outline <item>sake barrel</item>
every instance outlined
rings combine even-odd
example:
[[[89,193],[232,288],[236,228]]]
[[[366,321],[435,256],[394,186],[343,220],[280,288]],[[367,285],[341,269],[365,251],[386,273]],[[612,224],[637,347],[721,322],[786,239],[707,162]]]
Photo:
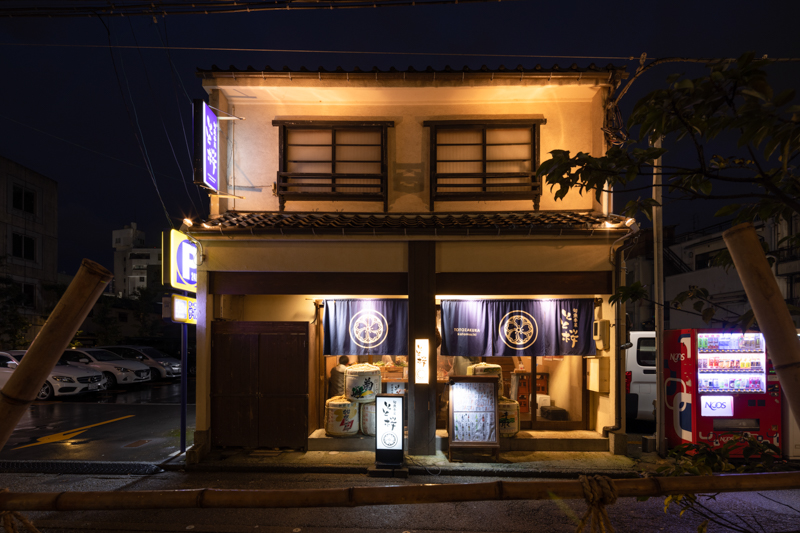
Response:
[[[499,433],[500,437],[514,437],[519,431],[520,425],[519,421],[520,415],[520,408],[518,402],[502,396],[498,401]]]
[[[375,401],[370,403],[363,403],[359,404],[360,416],[360,423],[361,431],[364,435],[371,436],[376,436],[376,405]]]
[[[498,395],[502,395],[504,391],[502,377],[502,369],[500,365],[488,363],[476,363],[478,364],[471,365],[467,367],[467,375],[486,376],[496,376],[498,379]]]
[[[344,396],[337,396],[326,401],[325,408],[325,430],[327,435],[335,437],[345,437],[358,435],[359,427],[358,404],[351,402]]]
[[[363,403],[374,402],[377,394],[381,391],[381,372],[380,367],[368,364],[357,364],[347,368],[345,382],[345,395],[351,402]]]

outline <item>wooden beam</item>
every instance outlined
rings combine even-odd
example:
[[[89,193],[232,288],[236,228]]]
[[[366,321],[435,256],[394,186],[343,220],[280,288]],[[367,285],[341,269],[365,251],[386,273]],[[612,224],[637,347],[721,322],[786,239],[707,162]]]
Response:
[[[505,295],[526,295],[549,294],[559,295],[610,294],[612,290],[612,271],[576,271],[574,272],[514,272],[494,273],[472,272],[457,273],[453,272],[440,272],[436,274],[436,287],[438,295],[474,295],[478,294]]]
[[[404,272],[375,273],[341,272],[210,272],[210,293],[216,294],[341,294],[364,295],[368,294],[383,295],[406,295],[408,288],[408,275]]]

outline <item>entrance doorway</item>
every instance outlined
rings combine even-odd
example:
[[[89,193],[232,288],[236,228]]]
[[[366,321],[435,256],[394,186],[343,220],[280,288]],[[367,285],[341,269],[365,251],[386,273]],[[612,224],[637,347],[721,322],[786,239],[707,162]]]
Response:
[[[211,323],[211,442],[214,447],[232,446],[306,449],[308,433],[308,322],[216,322]]]

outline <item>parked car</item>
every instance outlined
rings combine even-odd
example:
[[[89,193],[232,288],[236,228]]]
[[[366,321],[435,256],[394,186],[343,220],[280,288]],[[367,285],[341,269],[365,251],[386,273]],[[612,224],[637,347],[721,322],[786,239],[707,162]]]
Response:
[[[71,396],[106,389],[107,381],[102,373],[90,368],[79,368],[69,365],[64,360],[58,360],[37,395],[37,400],[48,400],[60,396]],[[26,352],[25,350],[12,350],[0,353],[0,388],[4,387],[11,375],[23,358]]]
[[[148,366],[140,362],[127,360],[112,352],[96,348],[78,348],[66,350],[61,358],[71,365],[81,367],[85,365],[101,372],[108,381],[108,387],[112,387],[118,384],[129,384],[150,381],[150,370]]]
[[[632,331],[630,335],[631,347],[626,350],[626,412],[628,420],[655,420],[656,380],[656,340],[654,331]]]
[[[105,346],[97,347],[115,353],[128,360],[137,360],[150,367],[151,373],[151,379],[155,380],[164,379],[181,378],[181,361],[167,355],[152,347],[136,345],[123,345],[121,346]]]

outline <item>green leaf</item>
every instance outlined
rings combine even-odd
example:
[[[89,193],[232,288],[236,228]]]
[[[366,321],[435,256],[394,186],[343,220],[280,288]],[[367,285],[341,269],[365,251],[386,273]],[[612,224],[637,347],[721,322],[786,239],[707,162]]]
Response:
[[[723,217],[730,216],[734,214],[741,209],[741,204],[730,204],[723,207],[716,212],[714,216],[717,217]]]
[[[702,311],[702,318],[705,323],[710,323],[713,318],[714,315],[716,310],[712,307],[708,307]]]
[[[766,96],[757,91],[753,89],[747,88],[745,88],[740,91],[744,94],[757,98],[761,100],[766,100]]]

